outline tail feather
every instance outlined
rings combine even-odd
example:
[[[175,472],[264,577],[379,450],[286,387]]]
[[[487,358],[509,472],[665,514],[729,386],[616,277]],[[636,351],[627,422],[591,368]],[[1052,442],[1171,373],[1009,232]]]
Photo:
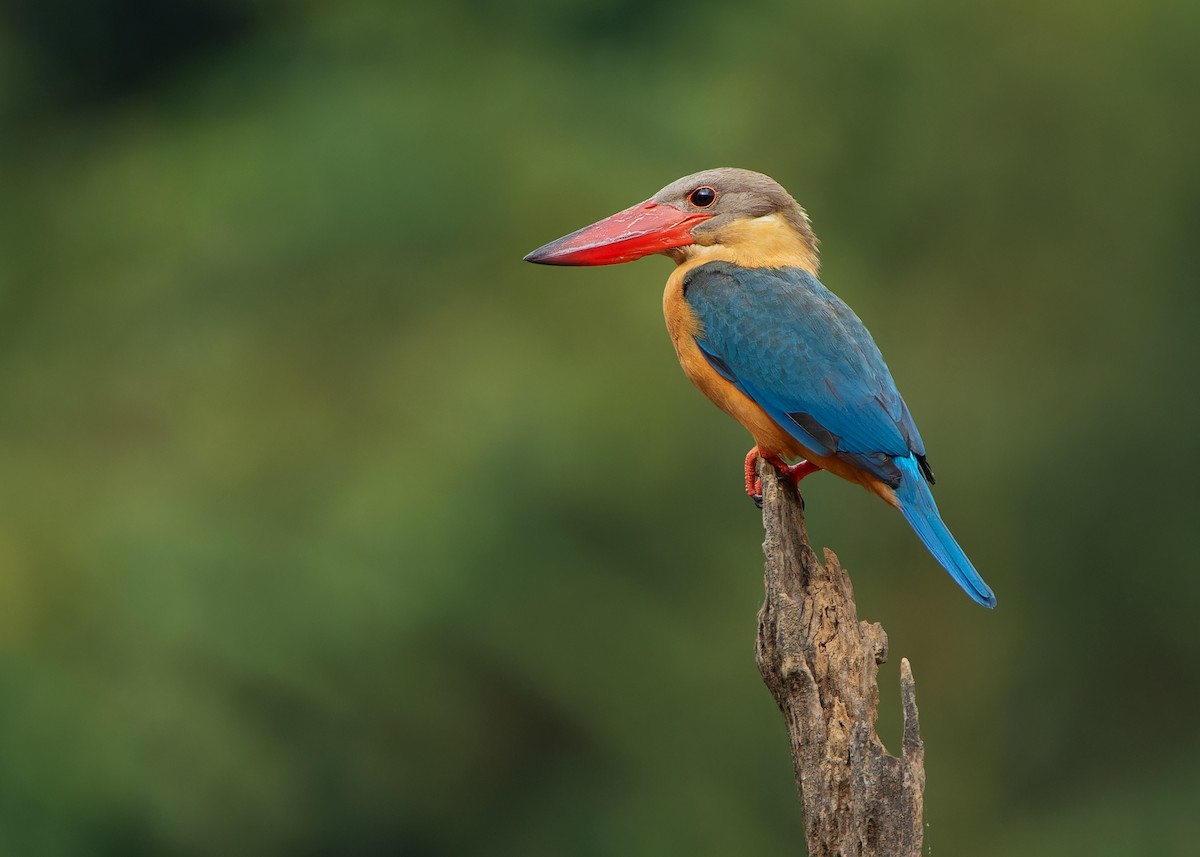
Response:
[[[972,599],[983,606],[990,608],[996,606],[996,599],[992,591],[976,571],[942,520],[933,497],[914,456],[894,460],[902,473],[901,484],[895,491],[902,514],[930,552]]]

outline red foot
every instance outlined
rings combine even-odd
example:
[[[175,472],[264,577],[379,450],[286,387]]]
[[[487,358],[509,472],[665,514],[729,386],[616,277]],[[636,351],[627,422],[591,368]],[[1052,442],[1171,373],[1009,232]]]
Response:
[[[756,445],[748,453],[745,460],[745,470],[746,490],[748,495],[757,502],[761,502],[762,491],[761,482],[757,476],[757,462],[760,457],[765,459],[777,469],[781,475],[785,476],[795,484],[808,475],[822,468],[806,460],[802,460],[794,465],[789,465],[777,456],[773,455],[763,455]]]
[[[761,483],[757,476],[757,461],[759,457],[759,448],[756,446],[750,450],[746,456],[744,465],[745,483],[746,493],[757,502],[761,502]]]

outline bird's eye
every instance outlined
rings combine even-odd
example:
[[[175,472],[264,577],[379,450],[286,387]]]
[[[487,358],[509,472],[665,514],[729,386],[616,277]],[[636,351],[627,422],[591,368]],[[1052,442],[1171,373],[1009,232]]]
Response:
[[[706,208],[712,206],[716,200],[717,194],[714,188],[707,186],[701,186],[692,191],[688,197],[688,201],[694,206],[700,208]]]

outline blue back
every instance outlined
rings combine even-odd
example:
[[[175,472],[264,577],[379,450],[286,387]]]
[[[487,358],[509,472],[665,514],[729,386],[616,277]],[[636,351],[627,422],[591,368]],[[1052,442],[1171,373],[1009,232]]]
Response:
[[[877,346],[856,314],[806,270],[798,268],[744,268],[720,260],[693,268],[684,279],[684,297],[703,327],[695,339],[712,366],[767,412],[781,426],[806,447],[818,454],[843,457],[896,488],[902,475],[892,458],[915,456],[925,471],[923,442]]]

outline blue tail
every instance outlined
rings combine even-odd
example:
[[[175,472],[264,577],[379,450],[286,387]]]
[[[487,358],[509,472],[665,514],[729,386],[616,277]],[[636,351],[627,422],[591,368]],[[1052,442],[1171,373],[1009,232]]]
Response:
[[[903,515],[929,551],[972,599],[981,605],[990,608],[995,606],[996,600],[992,591],[976,571],[943,522],[931,493],[914,456],[893,459],[902,473],[901,483],[896,493]]]

